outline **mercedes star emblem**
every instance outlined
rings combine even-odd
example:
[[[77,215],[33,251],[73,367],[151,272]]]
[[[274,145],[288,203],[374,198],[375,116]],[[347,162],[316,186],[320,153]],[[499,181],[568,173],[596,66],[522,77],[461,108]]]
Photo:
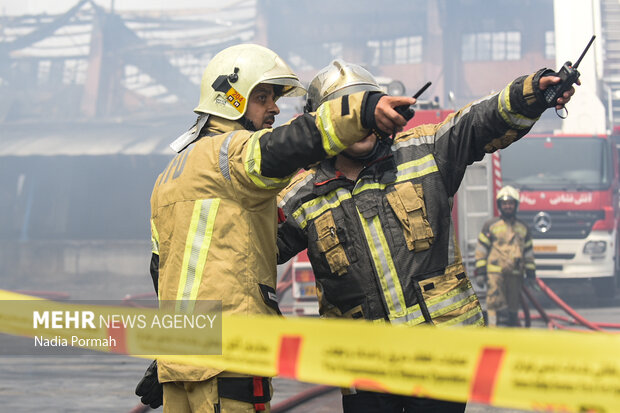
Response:
[[[545,212],[539,212],[534,218],[534,227],[537,231],[541,233],[545,233],[549,231],[551,227],[551,218],[549,214]]]

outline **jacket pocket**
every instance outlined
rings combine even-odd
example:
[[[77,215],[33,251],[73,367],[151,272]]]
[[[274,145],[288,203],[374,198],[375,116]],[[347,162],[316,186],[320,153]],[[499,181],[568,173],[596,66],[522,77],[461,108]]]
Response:
[[[338,275],[342,275],[347,272],[347,269],[350,264],[340,239],[339,239],[336,226],[331,211],[328,211],[316,219],[314,223],[317,233],[318,240],[317,245],[320,252],[324,254],[327,261],[330,267],[331,272]]]
[[[427,216],[427,211],[425,206],[423,189],[421,184],[413,184],[409,181],[395,186],[395,190],[387,194],[386,197],[391,207],[401,224],[407,244],[409,250],[421,251],[429,249],[434,239],[434,235]]]
[[[433,277],[419,282],[422,292],[424,300],[434,325],[441,326],[479,326],[484,324],[481,308],[477,297],[470,282],[464,272],[456,272],[457,267],[447,269],[444,275]]]

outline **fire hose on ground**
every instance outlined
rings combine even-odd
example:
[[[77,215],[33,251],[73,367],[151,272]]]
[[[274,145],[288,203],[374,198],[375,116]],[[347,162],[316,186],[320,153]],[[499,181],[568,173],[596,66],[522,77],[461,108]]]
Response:
[[[558,322],[559,321],[570,324],[581,326],[594,331],[607,331],[603,329],[620,329],[620,323],[599,323],[591,322],[583,317],[565,302],[548,286],[541,279],[537,278],[536,282],[542,292],[554,303],[561,309],[567,313],[571,318],[549,314],[545,311],[529,289],[525,285],[523,288],[523,293],[532,303],[540,315],[532,319],[542,319],[549,329],[560,329],[576,331],[585,331],[581,329],[570,328]],[[526,305],[523,305],[526,322],[529,317],[529,310]],[[521,304],[526,304],[524,299]]]

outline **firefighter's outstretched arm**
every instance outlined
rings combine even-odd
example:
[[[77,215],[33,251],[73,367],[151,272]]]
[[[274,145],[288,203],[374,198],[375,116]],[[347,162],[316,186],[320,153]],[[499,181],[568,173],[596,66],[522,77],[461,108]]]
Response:
[[[535,73],[515,79],[499,92],[468,104],[450,116],[443,122],[435,127],[432,141],[434,145],[434,155],[439,169],[449,194],[455,194],[462,180],[466,167],[483,158],[486,153],[492,153],[499,149],[503,149],[527,134],[548,107],[543,91],[558,82],[559,78],[555,76],[547,69],[541,69]],[[576,89],[570,88],[558,101],[558,108],[569,102]],[[408,134],[415,134],[416,128],[410,132],[401,134],[405,139]],[[428,134],[428,130],[421,128],[422,133]]]

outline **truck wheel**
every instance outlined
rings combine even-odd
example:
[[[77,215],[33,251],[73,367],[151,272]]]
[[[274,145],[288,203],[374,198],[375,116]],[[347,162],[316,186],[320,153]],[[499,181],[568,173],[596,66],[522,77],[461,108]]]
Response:
[[[592,278],[592,284],[594,288],[595,293],[598,298],[606,300],[610,300],[614,298],[616,287],[616,279],[615,275],[610,277],[604,277]]]

